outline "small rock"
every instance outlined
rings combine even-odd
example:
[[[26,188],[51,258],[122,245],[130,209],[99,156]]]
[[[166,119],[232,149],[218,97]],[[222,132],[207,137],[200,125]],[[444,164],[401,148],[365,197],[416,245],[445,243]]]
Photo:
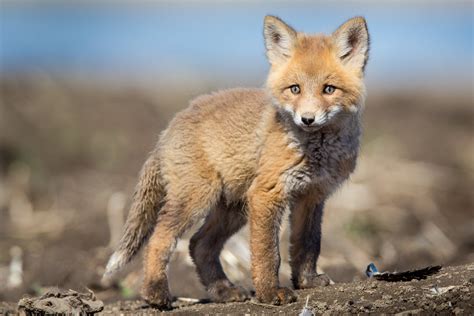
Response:
[[[389,300],[387,301],[392,300],[392,296],[390,295],[383,295],[382,298],[384,300]]]
[[[321,310],[324,311],[328,309],[328,304],[325,302],[316,302],[315,305],[316,308],[321,311]]]
[[[368,310],[372,309],[373,305],[373,304],[369,302],[365,302],[363,305],[363,309],[364,308]]]

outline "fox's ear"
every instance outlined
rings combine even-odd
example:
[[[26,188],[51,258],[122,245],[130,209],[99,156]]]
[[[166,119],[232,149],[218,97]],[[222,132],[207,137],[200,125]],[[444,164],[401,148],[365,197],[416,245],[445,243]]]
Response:
[[[264,22],[264,36],[267,56],[269,61],[272,65],[284,62],[286,60],[291,56],[292,50],[296,40],[297,32],[283,21],[277,17],[273,16],[266,16]]]
[[[356,17],[351,19],[350,19],[340,26],[332,35],[332,37],[336,45],[337,53],[344,64],[350,67],[360,68],[363,72],[368,59],[369,47],[369,34],[365,19],[362,17]]]

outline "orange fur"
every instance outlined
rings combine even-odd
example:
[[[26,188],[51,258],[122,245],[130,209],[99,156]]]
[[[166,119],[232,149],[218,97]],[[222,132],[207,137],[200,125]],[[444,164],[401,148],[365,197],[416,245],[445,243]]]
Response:
[[[296,300],[292,290],[280,287],[278,277],[280,258],[278,250],[278,233],[281,219],[285,211],[289,209],[292,227],[291,246],[292,277],[295,288],[308,287],[326,284],[327,278],[316,275],[316,267],[321,235],[320,226],[324,201],[354,170],[359,145],[360,127],[360,115],[364,100],[363,72],[368,52],[368,33],[363,18],[351,19],[330,36],[318,35],[314,36],[298,33],[278,18],[269,16],[265,18],[264,32],[267,54],[271,66],[266,89],[233,89],[199,97],[185,110],[177,115],[162,134],[155,150],[144,167],[121,244],[109,263],[107,270],[111,273],[130,260],[147,237],[151,235],[145,257],[145,276],[142,294],[146,300],[160,308],[170,307],[171,297],[168,287],[166,271],[170,255],[183,232],[200,219],[206,218],[204,225],[193,237],[190,244],[190,251],[200,278],[215,301],[239,301],[248,298],[248,291],[232,284],[225,275],[219,261],[219,254],[226,240],[249,220],[250,226],[250,245],[252,256],[252,276],[258,300],[265,303],[282,304]],[[308,117],[313,119],[312,123],[304,122]],[[298,89],[290,89],[294,85],[298,85]]]

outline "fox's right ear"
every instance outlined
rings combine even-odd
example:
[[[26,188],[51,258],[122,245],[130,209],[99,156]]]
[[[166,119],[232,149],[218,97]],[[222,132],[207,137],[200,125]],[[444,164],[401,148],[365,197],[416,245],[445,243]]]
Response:
[[[284,62],[291,56],[292,50],[296,40],[297,32],[291,27],[277,17],[273,16],[266,16],[264,20],[264,36],[267,56],[269,61],[272,65]]]
[[[369,35],[366,22],[363,17],[356,17],[351,19],[350,19],[340,26],[332,35],[337,48],[337,54],[344,64],[348,66],[358,68],[364,71],[368,59],[369,49]]]

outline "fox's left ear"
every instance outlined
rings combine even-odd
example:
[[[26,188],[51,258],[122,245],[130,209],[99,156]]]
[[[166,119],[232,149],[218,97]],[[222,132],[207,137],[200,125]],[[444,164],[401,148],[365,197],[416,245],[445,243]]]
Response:
[[[332,37],[336,45],[337,53],[342,62],[346,65],[352,68],[360,68],[363,72],[368,59],[369,49],[369,35],[367,25],[365,19],[362,17],[357,17],[350,19],[340,26],[332,35]]]
[[[268,60],[273,65],[282,63],[286,61],[291,57],[293,48],[297,37],[297,32],[279,18],[274,16],[266,16],[264,22],[264,37]]]

